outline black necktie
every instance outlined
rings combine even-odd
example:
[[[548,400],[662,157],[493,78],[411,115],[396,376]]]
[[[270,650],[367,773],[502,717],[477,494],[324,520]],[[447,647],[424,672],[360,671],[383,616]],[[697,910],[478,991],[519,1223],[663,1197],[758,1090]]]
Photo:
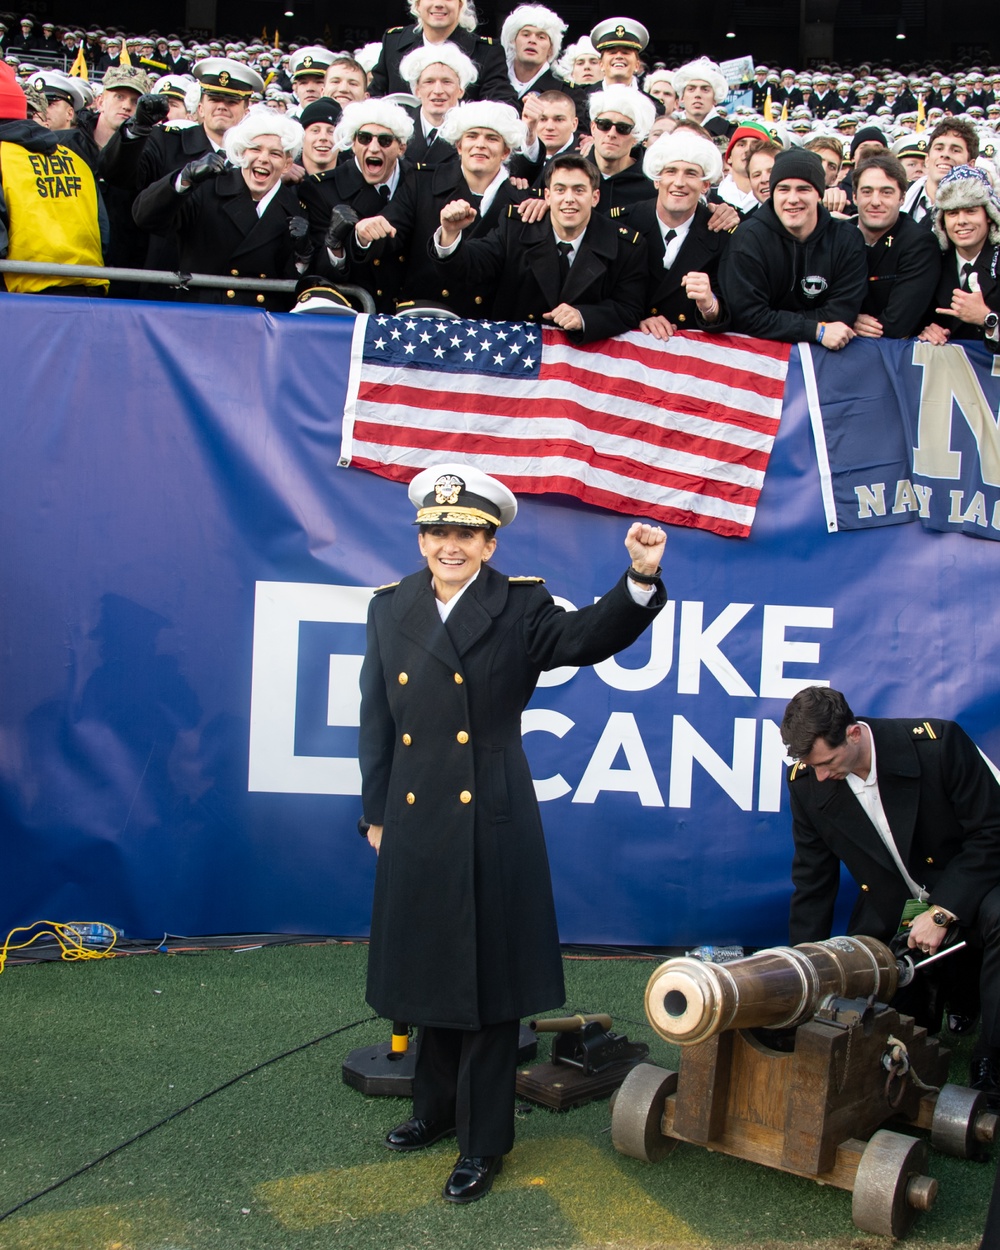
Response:
[[[388,203],[390,198],[390,191],[387,184],[382,184],[377,187],[378,193],[383,204]]]
[[[573,248],[571,242],[561,241],[557,241],[557,247],[559,255],[560,283],[561,288],[565,283],[568,277],[570,269],[570,258]]]
[[[438,132],[436,127],[429,130],[426,137],[426,145],[429,150],[436,138]]]
[[[664,236],[664,254],[663,263],[665,268],[668,268],[667,252],[672,241],[676,238],[677,232],[673,229],[668,229]]]
[[[972,262],[965,262],[962,266],[961,271],[960,288],[965,291],[971,292],[970,280],[970,276],[973,272],[974,266]]]

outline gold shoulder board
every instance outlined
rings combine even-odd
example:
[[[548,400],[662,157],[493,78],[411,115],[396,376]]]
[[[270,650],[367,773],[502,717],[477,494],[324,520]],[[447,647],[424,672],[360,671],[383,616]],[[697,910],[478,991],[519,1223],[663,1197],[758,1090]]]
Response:
[[[385,584],[376,588],[373,593],[376,595],[394,589],[400,584],[397,580],[396,582]]]
[[[544,578],[535,576],[510,576],[508,580],[510,584],[529,585],[533,585],[544,584]]]

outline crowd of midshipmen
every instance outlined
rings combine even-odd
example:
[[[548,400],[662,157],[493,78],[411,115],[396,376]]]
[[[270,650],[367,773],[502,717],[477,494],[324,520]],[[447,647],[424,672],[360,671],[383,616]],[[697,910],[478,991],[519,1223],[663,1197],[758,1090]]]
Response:
[[[731,330],[838,350],[857,335],[998,342],[1000,227],[1000,67],[968,65],[960,72],[823,67],[806,74],[757,64],[752,82],[731,83],[707,56],[670,69],[653,61],[646,28],[627,16],[606,19],[571,44],[559,14],[539,4],[522,4],[504,20],[498,40],[481,35],[472,5],[462,0],[411,0],[412,21],[360,49],[213,41],[56,29],[29,16],[0,26],[0,257],[89,267],[85,276],[5,272],[7,291],[93,295],[110,290],[100,267],[232,277],[231,289],[157,287],[137,273],[109,284],[112,295],[347,313],[360,306],[351,288],[366,289],[378,311],[542,321],[586,341],[636,329],[663,340],[682,329]],[[296,295],[253,289],[260,278],[294,279]]]

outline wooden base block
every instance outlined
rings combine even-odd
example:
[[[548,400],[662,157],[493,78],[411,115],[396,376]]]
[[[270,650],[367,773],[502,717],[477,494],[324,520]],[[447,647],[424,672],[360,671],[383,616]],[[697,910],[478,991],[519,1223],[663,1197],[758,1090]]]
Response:
[[[594,1075],[587,1075],[581,1069],[563,1064],[542,1063],[532,1068],[519,1070],[516,1080],[516,1095],[556,1110],[563,1110],[592,1101],[609,1097],[620,1086],[636,1063],[642,1062],[641,1057],[614,1065]]]

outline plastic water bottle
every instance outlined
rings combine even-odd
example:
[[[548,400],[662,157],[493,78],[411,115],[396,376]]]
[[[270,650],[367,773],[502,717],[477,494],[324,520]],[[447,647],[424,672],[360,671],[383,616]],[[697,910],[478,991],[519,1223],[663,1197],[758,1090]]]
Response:
[[[124,937],[123,930],[103,922],[84,922],[72,921],[65,924],[65,928],[71,936],[75,935],[81,945],[93,948],[107,947],[120,940]]]
[[[736,945],[702,945],[686,952],[688,956],[705,962],[724,963],[744,957],[744,947]]]

